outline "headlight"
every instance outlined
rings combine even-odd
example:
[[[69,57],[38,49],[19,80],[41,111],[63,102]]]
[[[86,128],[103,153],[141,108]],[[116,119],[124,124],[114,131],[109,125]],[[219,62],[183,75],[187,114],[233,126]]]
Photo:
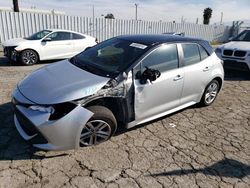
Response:
[[[221,54],[222,52],[223,51],[219,48],[216,48],[215,53],[217,54]]]
[[[35,111],[40,111],[41,112],[53,114],[55,111],[55,109],[51,106],[47,107],[35,105],[31,106],[28,108],[31,109]]]

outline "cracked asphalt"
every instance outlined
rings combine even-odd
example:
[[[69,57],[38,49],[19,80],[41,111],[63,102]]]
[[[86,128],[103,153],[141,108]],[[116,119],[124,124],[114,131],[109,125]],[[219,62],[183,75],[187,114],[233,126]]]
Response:
[[[231,187],[239,188],[250,187],[250,73],[244,73],[226,72],[226,81],[223,89],[212,106],[202,108],[191,107],[182,111],[129,130],[120,130],[111,140],[97,146],[84,148],[76,151],[47,152],[37,150],[23,140],[15,129],[13,121],[13,114],[10,102],[11,98],[11,93],[18,81],[33,70],[45,65],[43,64],[32,66],[10,66],[6,59],[0,56],[0,187],[69,187],[94,188],[98,187],[117,188],[132,188],[193,187],[211,188],[218,187],[224,188]]]

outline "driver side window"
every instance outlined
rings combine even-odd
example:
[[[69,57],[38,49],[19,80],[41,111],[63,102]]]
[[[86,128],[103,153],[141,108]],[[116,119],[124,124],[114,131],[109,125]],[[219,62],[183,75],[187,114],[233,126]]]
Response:
[[[159,47],[149,54],[142,62],[142,73],[145,69],[145,67],[149,67],[147,68],[152,69],[158,70],[162,73],[163,72],[178,68],[178,57],[177,48],[176,44],[168,44]]]

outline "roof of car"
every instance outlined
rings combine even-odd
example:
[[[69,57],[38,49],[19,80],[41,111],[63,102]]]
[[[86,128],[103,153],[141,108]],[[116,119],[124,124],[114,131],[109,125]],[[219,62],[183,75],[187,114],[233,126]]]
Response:
[[[201,39],[185,37],[176,35],[160,34],[156,35],[128,35],[118,36],[118,38],[135,42],[142,43],[147,45],[151,45],[163,43],[168,42],[187,42],[200,41]]]
[[[212,47],[210,46],[208,41],[201,39],[196,38],[186,37],[175,35],[161,34],[157,34],[159,35],[128,35],[118,36],[117,38],[130,41],[132,42],[144,44],[149,46],[153,46],[164,43],[171,42],[193,42],[197,43],[201,45],[211,54],[213,51]]]
[[[64,32],[69,32],[78,34],[82,35],[86,37],[86,36],[91,37],[91,36],[78,32],[70,30],[63,29],[59,29],[47,28],[49,29],[45,29],[53,32],[59,31]]]
[[[71,30],[62,29],[58,29],[48,28],[47,30],[54,32],[57,31],[61,31],[70,32],[79,33]]]

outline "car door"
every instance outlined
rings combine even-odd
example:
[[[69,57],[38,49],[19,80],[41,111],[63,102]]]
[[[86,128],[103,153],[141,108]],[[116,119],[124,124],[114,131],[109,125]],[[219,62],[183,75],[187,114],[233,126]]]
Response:
[[[151,118],[153,119],[155,116],[159,116],[160,114],[179,106],[180,100],[183,84],[183,70],[179,66],[179,61],[176,44],[165,44],[158,47],[149,53],[134,70],[135,76],[134,82],[135,96],[135,115],[136,121],[142,123]],[[146,84],[139,81],[141,80],[139,75],[145,71],[145,67],[152,69],[159,70],[161,74],[160,77],[151,83],[147,80]]]
[[[183,43],[182,45],[181,43],[183,55],[183,62],[184,78],[183,93],[182,91],[181,103],[182,105],[188,103],[192,102],[194,103],[199,102],[200,99],[207,84],[211,81],[210,79],[212,63],[210,58],[209,58],[208,54],[204,48],[198,44],[194,43]]]
[[[73,44],[71,40],[71,33],[69,32],[65,32],[57,31],[59,32],[54,32],[49,35],[44,39],[43,39],[41,43],[42,47],[41,46],[42,55],[43,59],[62,59],[71,57],[73,52]]]

